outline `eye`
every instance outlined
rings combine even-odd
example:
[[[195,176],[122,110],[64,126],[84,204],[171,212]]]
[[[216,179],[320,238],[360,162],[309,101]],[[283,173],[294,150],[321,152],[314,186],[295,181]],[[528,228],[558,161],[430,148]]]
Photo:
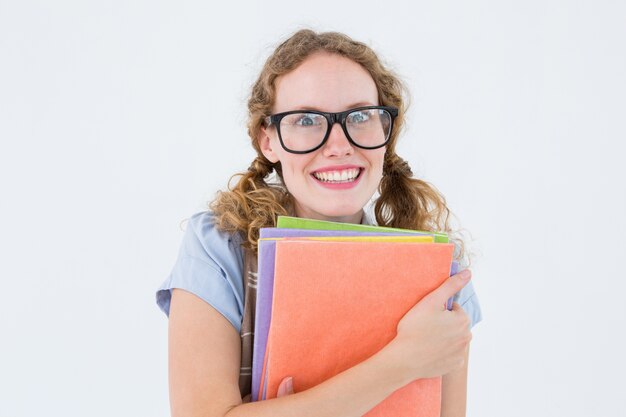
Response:
[[[368,111],[358,111],[349,114],[347,120],[348,123],[352,123],[357,124],[367,122],[370,118],[370,112]]]
[[[294,124],[300,126],[313,126],[320,125],[321,123],[321,116],[314,114],[301,114],[295,122]]]

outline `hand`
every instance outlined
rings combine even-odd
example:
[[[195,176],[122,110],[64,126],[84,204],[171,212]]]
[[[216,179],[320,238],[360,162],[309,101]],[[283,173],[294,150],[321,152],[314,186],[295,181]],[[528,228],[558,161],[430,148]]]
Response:
[[[284,396],[286,396],[294,393],[293,388],[293,378],[291,377],[287,377],[282,380],[280,384],[278,389],[277,398]]]
[[[446,280],[441,286],[427,295],[406,313],[397,326],[397,335],[386,347],[390,364],[408,381],[420,378],[428,378],[444,375],[455,369],[464,365],[465,352],[472,338],[469,319],[459,304],[454,301],[452,310],[448,311],[446,307],[447,300],[464,287],[471,278],[470,270],[464,270]]]

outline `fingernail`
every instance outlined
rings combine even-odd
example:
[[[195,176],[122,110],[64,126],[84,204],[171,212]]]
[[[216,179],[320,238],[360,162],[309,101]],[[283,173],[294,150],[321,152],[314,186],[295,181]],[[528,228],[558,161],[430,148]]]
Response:
[[[291,393],[293,393],[293,378],[291,377],[290,376],[287,382],[287,391]]]

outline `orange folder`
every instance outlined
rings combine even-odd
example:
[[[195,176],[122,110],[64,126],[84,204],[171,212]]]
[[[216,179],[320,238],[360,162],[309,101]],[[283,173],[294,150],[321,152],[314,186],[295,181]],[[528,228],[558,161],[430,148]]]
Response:
[[[260,239],[260,241],[269,240],[290,240],[317,241],[321,240],[328,241],[381,242],[403,242],[426,243],[433,243],[436,238],[432,235],[410,235],[402,236],[396,235],[394,236],[313,236],[301,237],[267,238]],[[264,357],[260,382],[260,386],[261,398],[266,398],[264,394],[265,378],[267,367],[267,356],[268,352],[266,349]]]
[[[266,352],[267,364],[267,399],[276,397],[278,386],[285,377],[292,376],[295,392],[306,390],[359,363],[376,353],[395,337],[397,323],[412,306],[443,283],[449,276],[454,248],[452,244],[372,242],[310,241],[285,241],[276,242],[276,253],[272,315]],[[416,380],[399,389],[366,414],[367,417],[394,416],[439,417],[441,402],[441,377]]]

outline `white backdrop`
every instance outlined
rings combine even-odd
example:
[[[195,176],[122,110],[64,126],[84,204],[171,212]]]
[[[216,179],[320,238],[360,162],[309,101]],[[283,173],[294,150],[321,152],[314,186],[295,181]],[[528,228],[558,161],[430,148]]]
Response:
[[[467,416],[622,416],[626,315],[623,267],[626,202],[624,155],[626,100],[626,5],[616,1],[337,2],[321,0],[313,2],[268,1],[261,3],[189,1],[0,1],[0,147],[2,296],[0,306],[0,416],[168,416],[169,410],[167,384],[167,321],[154,302],[154,292],[174,264],[182,235],[179,222],[203,208],[232,173],[246,169],[253,156],[245,131],[245,104],[249,89],[265,58],[280,41],[300,27],[342,31],[371,45],[406,81],[414,98],[399,153],[411,162],[414,173],[439,187],[463,226],[473,234],[474,282],[485,319],[473,329]]]

